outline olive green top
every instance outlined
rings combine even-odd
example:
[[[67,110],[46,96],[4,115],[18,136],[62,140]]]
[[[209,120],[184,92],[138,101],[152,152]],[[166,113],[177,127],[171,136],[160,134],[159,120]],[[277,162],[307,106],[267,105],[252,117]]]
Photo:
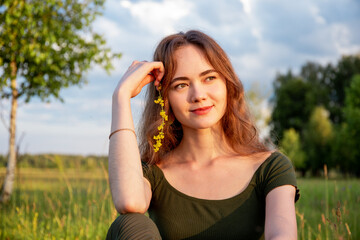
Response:
[[[185,194],[172,187],[166,179],[161,169],[155,165],[149,168],[143,163],[144,174],[151,184],[152,194],[152,198],[148,212],[150,217],[156,224],[163,239],[205,239],[209,240],[214,239],[263,239],[265,218],[265,196],[273,189],[282,185],[292,185],[296,187],[296,182],[295,173],[292,165],[288,158],[279,152],[273,152],[259,167],[254,174],[249,184],[244,191],[233,197],[222,200],[209,200],[192,197]],[[297,189],[296,193],[295,202],[300,197]]]

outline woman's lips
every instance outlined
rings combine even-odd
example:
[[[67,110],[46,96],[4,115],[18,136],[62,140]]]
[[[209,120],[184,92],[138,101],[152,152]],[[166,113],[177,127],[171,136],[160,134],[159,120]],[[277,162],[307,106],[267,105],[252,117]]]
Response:
[[[205,107],[199,108],[192,110],[189,111],[191,112],[198,115],[202,115],[206,114],[211,111],[211,110],[213,106],[208,106],[210,107]]]

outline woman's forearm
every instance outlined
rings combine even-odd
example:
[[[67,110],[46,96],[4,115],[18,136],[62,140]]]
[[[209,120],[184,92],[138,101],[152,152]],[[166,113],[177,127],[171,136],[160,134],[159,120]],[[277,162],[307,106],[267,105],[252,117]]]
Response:
[[[135,134],[131,131],[127,130],[123,130],[115,133],[111,137],[109,147],[109,181],[114,204],[117,211],[121,213],[132,212],[145,212],[147,204],[145,194],[145,189],[139,150]],[[129,97],[122,97],[117,94],[114,94],[113,99],[111,133],[119,129],[134,129],[134,125],[132,117]]]

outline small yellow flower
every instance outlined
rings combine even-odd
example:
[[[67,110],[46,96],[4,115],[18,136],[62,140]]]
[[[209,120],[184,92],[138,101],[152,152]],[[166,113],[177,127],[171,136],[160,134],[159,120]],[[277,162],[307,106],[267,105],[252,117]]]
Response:
[[[162,118],[162,122],[158,127],[159,132],[158,135],[154,136],[153,139],[157,142],[153,145],[155,153],[156,151],[157,153],[162,145],[161,140],[164,139],[164,134],[163,130],[165,125],[165,121],[168,121],[168,116],[164,110],[164,101],[162,98],[160,90],[161,90],[161,85],[159,85],[157,89],[158,89],[159,96],[158,97],[156,100],[154,100],[155,103],[160,105],[161,107],[160,115]]]

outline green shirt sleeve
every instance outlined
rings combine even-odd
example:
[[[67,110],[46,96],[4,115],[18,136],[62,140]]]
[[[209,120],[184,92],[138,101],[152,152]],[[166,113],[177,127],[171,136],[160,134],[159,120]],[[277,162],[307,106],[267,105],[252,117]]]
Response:
[[[293,185],[296,189],[295,203],[298,200],[300,195],[297,186],[295,171],[291,162],[286,156],[281,153],[277,153],[277,155],[267,164],[265,168],[262,172],[262,176],[264,189],[265,198],[269,192],[275,188],[280,186],[287,185]]]

